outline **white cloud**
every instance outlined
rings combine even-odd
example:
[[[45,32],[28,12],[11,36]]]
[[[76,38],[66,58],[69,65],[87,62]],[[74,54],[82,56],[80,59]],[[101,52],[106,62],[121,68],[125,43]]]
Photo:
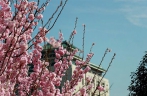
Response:
[[[78,7],[73,8],[73,11],[70,12],[83,13],[96,14],[100,12],[107,13],[107,14],[112,13],[118,12],[118,10],[116,9],[112,9],[102,8],[98,6],[91,6],[89,7],[84,8],[80,7],[76,8]]]
[[[143,27],[147,27],[147,5],[146,7],[147,2],[146,0],[146,2],[142,3],[144,2],[140,2],[136,3],[138,2],[134,3],[125,3],[121,9],[120,10],[122,13],[127,19],[128,20],[133,24],[139,26]],[[142,0],[134,0],[137,1],[144,1]],[[128,1],[126,0],[124,0],[126,1]],[[129,1],[131,0],[128,0]]]
[[[127,2],[136,2],[147,1],[145,0],[115,0],[113,1],[117,1],[120,2],[118,1]]]

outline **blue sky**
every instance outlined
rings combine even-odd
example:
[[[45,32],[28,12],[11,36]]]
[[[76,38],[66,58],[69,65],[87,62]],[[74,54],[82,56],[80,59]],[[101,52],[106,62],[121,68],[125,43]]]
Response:
[[[147,38],[146,40],[147,32],[147,1],[145,0],[69,0],[62,13],[60,17],[56,23],[54,27],[47,36],[49,36],[47,37],[53,36],[57,37],[58,35],[59,29],[61,29],[64,35],[65,40],[68,40],[70,34],[73,30],[74,26],[75,18],[78,17],[78,21],[76,31],[77,29],[77,34],[75,37],[74,43],[77,47],[82,48],[82,40],[83,28],[82,24],[86,25],[85,48],[85,54],[89,52],[91,45],[93,42],[96,44],[92,50],[95,54],[91,61],[92,63],[99,64],[102,57],[106,48],[108,48],[112,49],[112,52],[107,55],[104,62],[103,61],[102,67],[106,69],[113,55],[113,52],[117,54],[115,59],[112,64],[112,65],[105,78],[108,78],[110,82],[110,86],[112,83],[113,85],[110,91],[110,96],[127,96],[129,92],[128,93],[127,89],[130,83],[130,75],[132,71],[135,71],[138,66],[140,61],[143,56],[145,51],[147,51]],[[50,17],[52,13],[60,2],[60,0],[52,0],[49,5],[45,13],[44,14],[44,18]]]

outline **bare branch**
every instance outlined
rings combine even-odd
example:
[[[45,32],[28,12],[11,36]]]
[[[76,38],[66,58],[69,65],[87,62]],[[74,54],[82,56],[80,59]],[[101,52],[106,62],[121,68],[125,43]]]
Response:
[[[85,36],[85,27],[86,27],[84,23],[83,28],[84,26],[83,33],[83,39],[82,37],[83,41],[82,48],[83,46],[82,50],[83,51],[82,58],[83,61],[84,57],[84,48]]]
[[[115,52],[110,62],[108,67],[107,68],[107,69],[99,82],[99,83],[93,93],[92,96],[94,96],[95,92],[96,92],[97,88],[102,80],[103,80],[104,77],[108,71],[111,65],[114,58],[115,58],[116,55]]]

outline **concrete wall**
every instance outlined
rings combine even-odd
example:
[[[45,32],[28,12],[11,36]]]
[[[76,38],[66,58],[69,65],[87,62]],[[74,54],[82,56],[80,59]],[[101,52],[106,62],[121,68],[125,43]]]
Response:
[[[98,93],[100,92],[97,90],[95,96],[98,96],[100,93],[100,96],[109,96],[109,83],[108,79],[104,78],[103,78],[101,82],[101,85],[104,86],[105,91],[103,92]],[[94,75],[94,74],[90,72],[88,72],[84,77],[81,82],[78,83],[78,86],[77,86],[75,91],[77,91],[81,88],[86,84],[85,77],[92,77],[93,79]],[[91,91],[90,89],[89,96],[91,96],[92,92],[94,92],[95,89],[98,83],[98,81],[100,81],[102,77],[98,75],[96,75],[94,81],[94,87],[92,89]],[[74,65],[72,65],[72,75],[73,73],[73,72],[76,66]]]

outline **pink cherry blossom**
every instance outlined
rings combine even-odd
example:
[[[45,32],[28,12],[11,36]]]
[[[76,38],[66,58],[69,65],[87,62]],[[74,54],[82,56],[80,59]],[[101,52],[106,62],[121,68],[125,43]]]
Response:
[[[104,89],[101,85],[96,88],[100,91],[104,91]]]
[[[30,14],[29,17],[30,20],[33,20],[35,18],[34,15],[35,14]]]
[[[43,17],[43,13],[50,2],[50,0],[48,0],[42,4],[39,4],[42,2],[37,2],[30,0],[16,0],[18,4],[14,4],[8,1],[12,0],[0,0],[0,96],[88,96],[87,91],[92,89],[93,85],[90,78],[86,78],[88,85],[82,87],[75,93],[76,86],[84,79],[86,74],[91,70],[89,63],[94,54],[92,53],[87,54],[87,56],[85,60],[80,59],[80,58],[75,61],[75,68],[72,72],[70,80],[62,81],[68,70],[72,65],[72,63],[75,59],[75,54],[76,56],[80,49],[75,49],[69,50],[69,48],[63,48],[66,47],[62,45],[63,39],[63,33],[60,31],[57,38],[53,37],[48,38],[47,35],[50,32],[52,28],[49,24],[50,20],[55,22],[52,16],[48,21],[42,21]],[[98,86],[97,90],[104,91],[104,89],[102,86]],[[55,55],[55,57],[51,58],[48,56],[50,53]],[[74,29],[72,36],[78,32]],[[49,62],[51,61],[55,62],[52,64]]]
[[[37,19],[42,19],[43,17],[43,15],[42,14],[38,14]]]
[[[75,29],[72,34],[73,35],[75,35],[77,33]]]

